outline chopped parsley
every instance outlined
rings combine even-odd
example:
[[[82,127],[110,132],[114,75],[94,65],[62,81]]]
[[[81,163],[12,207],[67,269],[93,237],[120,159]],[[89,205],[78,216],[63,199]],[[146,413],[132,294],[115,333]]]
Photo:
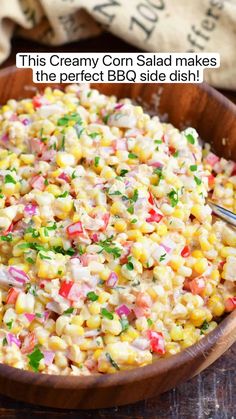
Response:
[[[134,268],[134,266],[132,262],[131,261],[131,257],[129,257],[128,259],[128,263],[127,261],[126,266],[127,270],[132,271]]]
[[[179,151],[177,151],[173,153],[173,157],[177,158],[179,155]]]
[[[6,235],[1,236],[1,240],[3,241],[10,242],[13,240],[13,237],[11,233],[9,233]]]
[[[153,325],[153,321],[149,318],[147,318],[147,322],[149,327],[151,327]]]
[[[121,192],[117,190],[117,191],[112,192],[114,193],[109,193],[110,196],[116,196],[121,195]]]
[[[192,134],[185,134],[186,140],[187,138],[188,143],[193,144],[195,143],[195,140]]]
[[[109,353],[107,353],[105,354],[107,359],[115,369],[119,371],[120,369],[118,365],[113,359]]]
[[[106,308],[102,308],[101,312],[102,316],[110,320],[113,320],[114,317],[112,313],[107,310]]]
[[[197,170],[197,165],[190,165],[190,170],[193,172]]]
[[[112,241],[113,236],[110,237],[102,241],[100,241],[96,244],[101,247],[102,247],[102,250],[98,252],[100,253],[103,251],[107,252],[108,254],[112,254],[114,258],[119,258],[121,255],[121,249],[115,245]]]
[[[132,219],[131,222],[131,224],[135,224],[138,220],[136,219]]]
[[[5,184],[10,183],[16,184],[17,183],[15,179],[9,174],[8,173],[5,177],[4,182]]]
[[[57,196],[57,198],[64,198],[68,196],[69,194],[69,192],[68,191],[64,191],[63,193]]]
[[[132,215],[134,214],[134,206],[132,205],[128,207],[127,211]]]
[[[119,176],[124,177],[129,171],[125,169],[121,169]]]
[[[87,293],[87,298],[91,301],[97,301],[99,297],[98,296],[95,292],[92,291]]]
[[[6,337],[4,337],[2,341],[2,346],[4,346],[8,345],[8,342]]]
[[[166,254],[165,252],[162,256],[161,254],[159,261],[161,262],[165,260]]]
[[[173,189],[166,195],[169,197],[170,201],[172,207],[175,207],[178,203],[178,193]]]
[[[209,327],[209,322],[208,322],[205,320],[202,325],[200,331],[201,336],[203,333],[204,335],[204,333]]]
[[[26,257],[26,261],[31,264],[34,264],[36,262],[30,257]]]
[[[90,138],[94,139],[95,138],[101,134],[97,132],[93,132],[93,133],[88,134]]]
[[[72,256],[76,253],[75,249],[71,248],[70,248],[66,250],[63,247],[59,246],[55,246],[54,245],[53,250],[55,253],[60,253],[64,255],[67,255]]]
[[[110,116],[109,114],[108,114],[104,116],[103,119],[104,124],[107,124]]]
[[[62,313],[65,315],[72,314],[74,310],[74,309],[75,308],[71,307],[69,308]]]
[[[41,260],[45,260],[44,259],[48,260],[52,260],[52,258],[48,256],[44,255],[41,253],[39,253],[39,256]]]
[[[81,117],[78,113],[70,113],[72,114],[65,115],[57,121],[57,125],[60,126],[68,126],[69,122],[73,121],[74,122],[77,124],[81,125],[82,124],[82,120]]]
[[[35,285],[27,284],[26,287],[26,292],[32,294],[33,296],[37,296],[36,286]]]
[[[94,163],[95,167],[98,167],[99,165],[100,157],[98,156],[97,155],[94,159]]]
[[[11,330],[13,323],[13,319],[10,320],[10,321],[6,323],[7,326],[9,330]]]
[[[129,153],[128,156],[129,159],[136,159],[139,157],[137,155],[133,153]]]
[[[36,372],[38,372],[39,366],[40,361],[45,357],[38,347],[34,349],[34,350],[31,354],[27,355],[27,356],[29,360],[29,366]]]
[[[163,174],[162,169],[163,171],[162,167],[158,167],[154,169],[153,173],[158,176],[157,187],[159,184],[161,179],[165,179],[164,178]]]
[[[201,179],[200,179],[196,176],[194,176],[194,179],[197,185],[201,185],[202,182]]]

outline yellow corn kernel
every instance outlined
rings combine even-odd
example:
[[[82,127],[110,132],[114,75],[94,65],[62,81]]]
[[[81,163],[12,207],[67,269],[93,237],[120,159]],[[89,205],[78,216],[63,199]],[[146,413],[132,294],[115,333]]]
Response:
[[[140,262],[144,265],[146,264],[150,256],[149,257],[149,253],[148,250],[144,248],[140,257]]]
[[[26,294],[22,292],[20,292],[17,297],[17,299],[15,305],[15,310],[17,314],[21,314],[27,312],[25,313],[30,313],[34,312],[34,309],[35,299],[33,295],[28,293],[29,294]]]
[[[71,320],[71,324],[75,324],[81,326],[82,326],[82,325],[84,322],[84,320],[82,316],[80,315],[75,315]]]
[[[178,341],[183,340],[183,335],[184,337],[183,330],[182,326],[176,325],[172,327],[170,332],[170,336],[173,341]]]
[[[94,329],[96,329],[100,327],[101,323],[101,319],[99,315],[97,314],[98,315],[94,315],[90,317],[89,318],[86,322],[86,324],[89,328]]]
[[[169,354],[174,355],[180,352],[181,348],[179,344],[175,342],[167,342],[165,346],[166,352]]]
[[[103,373],[107,373],[110,367],[110,364],[107,362],[109,361],[103,360],[99,362],[98,367],[98,371]]]
[[[200,237],[199,240],[201,248],[204,251],[208,251],[212,249],[213,248],[212,246],[205,237]]]
[[[194,326],[198,327],[202,325],[202,324],[206,319],[206,311],[204,309],[200,308],[196,308],[191,312],[190,317],[191,320],[194,325]]]
[[[102,176],[100,177],[104,177],[107,180],[114,179],[116,176],[116,174],[114,170],[108,166],[104,166],[102,170],[100,175]]]
[[[113,343],[117,341],[117,337],[115,335],[108,333],[107,332],[103,338],[105,345],[107,345],[111,343]]]
[[[60,188],[59,187],[59,186],[51,184],[49,185],[45,188],[45,192],[46,191],[54,195],[55,196],[57,196],[61,194],[62,193]]]
[[[78,145],[72,147],[70,151],[71,153],[75,158],[78,164],[79,159],[80,161],[82,157],[82,152],[80,144],[76,144]]]
[[[24,164],[28,165],[33,164],[35,160],[35,156],[32,154],[22,154],[20,155],[20,159]]]
[[[63,333],[65,327],[69,322],[70,320],[68,316],[62,316],[64,315],[57,317],[55,328],[56,326],[56,331],[57,335],[61,336]]]
[[[74,166],[76,162],[75,158],[72,154],[61,151],[58,151],[56,155],[56,162],[59,167],[64,168],[70,166]]]
[[[109,138],[105,137],[102,137],[100,141],[100,146],[105,147],[107,147],[111,145],[113,140]]]
[[[93,358],[96,360],[98,360],[103,352],[103,350],[101,349],[97,349],[93,354]]]
[[[54,358],[55,366],[56,364],[59,368],[63,369],[67,367],[68,366],[68,362],[67,358],[64,354],[60,352],[56,352],[55,355],[55,360]]]
[[[145,222],[144,221],[140,227],[140,229],[141,233],[145,234],[153,232],[155,229],[155,225],[154,227],[151,223]]]
[[[184,265],[184,258],[180,257],[182,256],[177,255],[173,255],[170,262],[170,265],[173,270],[178,271],[179,268]]]
[[[192,252],[192,256],[195,258],[203,258],[204,257],[202,251],[200,250],[196,250],[198,249],[195,250]]]
[[[122,232],[126,231],[127,227],[127,223],[123,220],[122,219],[118,219],[115,223],[114,226],[117,232]]]
[[[44,227],[40,227],[38,231],[39,231],[40,235],[40,237],[39,238],[42,243],[46,243],[50,241],[50,237],[47,231]],[[32,241],[32,237],[31,235],[31,239]]]
[[[225,306],[224,305],[221,297],[217,295],[214,295],[210,297],[207,304],[209,309],[210,309],[213,315],[214,316],[219,317],[223,314],[225,310]]]
[[[159,236],[161,236],[161,237],[166,235],[168,231],[168,229],[166,225],[164,224],[157,224],[156,227],[156,231]]]
[[[48,345],[51,350],[56,350],[54,351],[61,350],[65,350],[67,347],[67,343],[61,338],[57,336],[50,336],[48,340]]]
[[[185,216],[184,211],[181,209],[175,209],[173,213],[172,212],[172,216],[180,219],[183,220]]]
[[[142,247],[141,243],[134,243],[134,244],[131,249],[131,254],[135,259],[139,260],[142,254]]]
[[[21,264],[22,260],[21,258],[13,257],[8,260],[8,265],[17,265]]]
[[[121,203],[117,201],[115,202],[113,202],[112,206],[111,204],[110,212],[114,215],[118,215],[123,213],[125,209],[124,205]]]
[[[98,301],[98,303],[102,304],[109,300],[110,296],[110,294],[108,292],[102,291],[99,296]]]
[[[208,239],[211,244],[215,244],[217,241],[217,237],[215,233],[211,233],[211,235],[210,233]]]
[[[202,206],[198,204],[194,205],[191,209],[191,214],[195,216],[200,222],[202,218]]]
[[[135,330],[131,325],[127,331],[122,333],[121,338],[120,336],[121,341],[126,341],[130,342],[139,337],[139,332],[136,330]]]
[[[111,272],[109,268],[105,267],[104,268],[100,273],[99,271],[99,274],[100,278],[104,281],[106,281],[108,278]]]
[[[216,269],[215,269],[211,272],[210,276],[212,279],[218,283],[220,278],[220,274],[218,270]]]
[[[201,258],[195,262],[193,266],[194,270],[200,275],[204,273],[206,270],[208,266],[208,262],[206,258]]]
[[[94,315],[99,314],[101,309],[101,305],[100,303],[95,301],[88,305],[88,309],[91,314]]]
[[[141,239],[143,236],[140,230],[135,229],[133,230],[128,230],[126,233],[128,237],[129,240],[133,240],[133,241]]]
[[[236,249],[232,247],[226,246],[222,248],[220,252],[220,255],[225,258],[229,256],[235,256],[236,252]]]
[[[84,334],[84,328],[81,326],[74,324],[66,324],[64,330],[64,332],[65,334],[73,337],[74,336],[83,336]]]

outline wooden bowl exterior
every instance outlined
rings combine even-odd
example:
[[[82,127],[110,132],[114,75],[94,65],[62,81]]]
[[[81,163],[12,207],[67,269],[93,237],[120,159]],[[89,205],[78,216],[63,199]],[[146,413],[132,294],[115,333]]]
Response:
[[[212,363],[231,346],[236,339],[236,311],[226,317],[215,330],[205,337],[201,341],[178,354],[166,359],[159,360],[151,365],[113,374],[84,377],[48,375],[24,371],[0,364],[0,392],[8,396],[31,403],[60,408],[74,408],[91,409],[128,404],[157,395],[172,388],[182,381],[189,379],[204,369]],[[100,91],[108,95],[114,94],[119,97],[129,97],[139,102],[152,112],[164,116],[168,115],[168,120],[178,127],[182,128],[186,125],[196,127],[202,139],[212,143],[214,148],[219,155],[236,160],[236,107],[224,97],[206,84],[199,85],[137,84],[94,84]],[[34,95],[36,87],[41,91],[46,85],[33,85],[31,70],[10,68],[0,71],[0,99],[1,105],[11,98],[22,98]],[[222,145],[222,137],[226,141]]]

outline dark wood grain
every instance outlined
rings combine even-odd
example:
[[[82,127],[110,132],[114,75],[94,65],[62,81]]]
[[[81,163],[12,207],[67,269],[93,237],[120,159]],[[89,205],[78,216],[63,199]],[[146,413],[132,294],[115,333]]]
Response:
[[[26,418],[35,417],[58,418],[62,417],[77,418],[110,418],[114,416],[117,418],[174,418],[233,418],[235,413],[235,393],[233,390],[235,386],[236,344],[214,364],[209,368],[193,379],[162,395],[130,406],[108,409],[101,409],[95,412],[89,411],[60,410],[41,407],[18,402],[3,396],[0,397],[0,416],[6,418]],[[110,35],[103,35],[100,40],[94,39],[80,44],[80,51],[128,51],[135,50]],[[14,51],[22,50],[29,51],[36,50],[41,51],[49,49],[28,42],[17,41],[15,47]],[[78,51],[77,44],[72,44],[66,47],[60,47],[56,50],[69,51]],[[232,99],[236,101],[236,94],[232,92],[223,92]],[[15,59],[14,52],[6,64],[14,64]]]

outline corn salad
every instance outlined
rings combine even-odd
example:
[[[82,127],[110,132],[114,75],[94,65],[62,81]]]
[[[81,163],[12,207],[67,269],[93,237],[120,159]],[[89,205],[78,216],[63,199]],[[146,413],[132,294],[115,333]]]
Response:
[[[52,374],[86,375],[101,373],[112,373],[150,364],[155,360],[175,354],[195,343],[215,328],[223,314],[234,310],[236,305],[235,271],[236,267],[236,234],[221,221],[214,221],[206,199],[212,187],[212,174],[216,162],[220,168],[215,179],[214,196],[223,199],[226,206],[235,210],[234,190],[236,183],[232,164],[218,159],[214,164],[209,150],[205,150],[203,159],[197,133],[192,127],[181,132],[169,124],[161,123],[157,116],[151,117],[139,106],[134,106],[127,98],[118,102],[115,97],[107,97],[86,85],[69,85],[64,91],[46,88],[43,94],[36,94],[32,99],[10,100],[0,110],[0,346],[0,362],[18,368]]]

